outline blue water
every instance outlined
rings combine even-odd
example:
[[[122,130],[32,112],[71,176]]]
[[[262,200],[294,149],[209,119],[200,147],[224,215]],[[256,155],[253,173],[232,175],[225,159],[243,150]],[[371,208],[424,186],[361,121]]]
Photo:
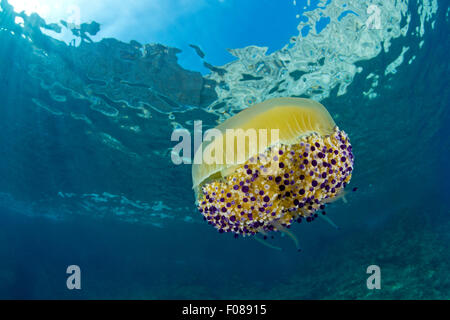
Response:
[[[184,60],[183,69],[177,62],[178,51],[163,46],[176,44],[170,30],[163,31],[162,44],[149,47],[144,57],[139,45],[122,38],[91,42],[87,40],[73,47],[42,32],[52,27],[36,16],[24,16],[24,26],[14,23],[17,13],[2,0],[0,18],[0,297],[6,299],[122,299],[450,299],[450,230],[449,189],[450,80],[448,2],[439,0],[433,26],[426,24],[423,38],[412,33],[420,23],[416,1],[410,1],[411,23],[406,35],[394,38],[388,51],[354,63],[362,72],[356,73],[344,94],[338,94],[338,87],[332,87],[329,96],[321,100],[340,127],[349,134],[355,156],[355,169],[350,186],[359,189],[327,209],[328,214],[340,228],[336,230],[321,220],[291,227],[301,243],[302,252],[298,253],[288,238],[278,235],[271,241],[284,250],[275,251],[250,238],[244,239],[219,234],[202,220],[195,207],[190,165],[173,165],[170,155],[172,130],[182,126],[193,132],[193,120],[203,120],[205,127],[215,127],[220,115],[207,108],[220,99],[217,88],[222,85],[208,77],[201,58],[193,54]],[[229,35],[230,46],[265,45],[272,53],[288,42],[289,35],[297,35],[293,13],[282,25],[283,35],[278,38],[273,27],[266,42],[261,33],[253,39],[250,32]],[[200,46],[206,53],[204,60],[219,68],[232,59],[213,45],[220,37],[209,42],[204,32],[192,36],[192,43]],[[77,264],[82,269],[82,290],[67,290],[66,267]],[[367,290],[368,265],[381,266],[382,290]],[[408,47],[403,60],[394,73],[385,73],[387,66],[401,54],[404,47]],[[370,73],[379,75],[375,98],[368,98]],[[213,9],[206,9],[208,18],[196,20],[203,31]],[[274,10],[267,0],[267,11],[258,16],[264,17]],[[288,11],[284,4],[278,8],[280,15]],[[190,24],[188,16],[179,23]],[[320,35],[330,26],[323,25]]]

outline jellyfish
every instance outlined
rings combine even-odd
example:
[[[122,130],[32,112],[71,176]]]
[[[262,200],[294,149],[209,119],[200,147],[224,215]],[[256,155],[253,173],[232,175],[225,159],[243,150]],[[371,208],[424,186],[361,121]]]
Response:
[[[291,237],[299,248],[297,238],[288,230],[293,223],[305,221],[311,222],[320,216],[325,217],[325,205],[343,197],[352,175],[354,160],[351,143],[346,133],[338,128],[331,116],[323,105],[313,100],[298,98],[275,98],[252,106],[235,115],[216,127],[217,134],[214,140],[203,141],[194,158],[198,159],[213,154],[218,161],[194,161],[192,169],[193,188],[195,192],[197,206],[204,219],[221,233],[232,233],[236,237],[258,236],[266,239],[271,232],[282,232]],[[259,139],[258,144],[250,139],[251,133]],[[265,134],[268,130],[278,134]],[[240,138],[241,144],[237,143]]]

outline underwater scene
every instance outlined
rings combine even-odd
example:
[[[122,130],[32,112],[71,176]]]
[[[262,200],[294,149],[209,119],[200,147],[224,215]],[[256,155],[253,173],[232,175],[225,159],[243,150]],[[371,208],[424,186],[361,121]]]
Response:
[[[450,2],[443,0],[165,0],[131,1],[106,0],[0,0],[0,299],[200,299],[205,300],[450,299],[450,58]],[[228,130],[249,130],[260,143],[265,129],[275,131],[266,144],[255,143],[250,133],[239,149],[239,135],[229,139]],[[238,145],[228,148],[229,140]]]

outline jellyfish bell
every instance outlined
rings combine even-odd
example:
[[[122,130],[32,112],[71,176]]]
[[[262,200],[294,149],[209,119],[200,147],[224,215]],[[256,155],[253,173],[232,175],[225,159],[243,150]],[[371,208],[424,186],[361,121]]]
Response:
[[[192,172],[193,186],[196,196],[196,202],[199,210],[207,222],[212,225],[221,233],[230,232],[238,236],[265,235],[270,232],[281,231],[296,240],[294,236],[287,230],[293,222],[312,221],[318,216],[317,212],[327,203],[342,196],[344,189],[350,180],[353,168],[353,155],[351,146],[347,135],[337,127],[331,116],[323,105],[312,100],[297,98],[276,98],[249,107],[217,126],[213,132],[214,139],[205,140],[195,154]]]
[[[244,155],[246,161],[257,154],[256,148],[265,149],[259,145],[265,137],[257,137],[258,145],[251,143],[251,137],[245,140],[245,145],[239,144],[247,133],[258,135],[262,132],[270,133],[266,141],[266,147],[280,143],[289,145],[293,144],[302,137],[310,134],[317,133],[323,136],[329,135],[333,132],[335,124],[325,107],[316,101],[298,98],[274,98],[245,109],[235,116],[230,118],[215,128],[219,137],[213,140],[205,141],[196,153],[192,173],[194,189],[211,176],[219,174],[223,176],[239,163],[239,155]],[[209,161],[211,149],[217,150],[221,149],[222,156],[216,161]],[[233,139],[225,133],[232,129],[235,134]],[[234,154],[234,158],[230,161],[230,148]],[[279,132],[278,136],[274,138],[274,131]]]

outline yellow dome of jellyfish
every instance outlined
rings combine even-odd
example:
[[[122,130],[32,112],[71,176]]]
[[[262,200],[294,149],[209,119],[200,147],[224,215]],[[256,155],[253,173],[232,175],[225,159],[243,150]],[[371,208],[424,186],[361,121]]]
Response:
[[[192,169],[193,185],[196,194],[197,206],[204,219],[221,233],[230,232],[236,235],[249,236],[260,234],[265,238],[271,231],[281,231],[293,238],[298,246],[296,238],[287,230],[294,221],[300,222],[305,218],[309,223],[318,217],[318,211],[324,209],[324,205],[343,196],[344,190],[351,178],[353,167],[353,159],[352,148],[347,134],[338,128],[330,115],[323,105],[312,100],[297,98],[275,98],[247,108],[216,127],[220,134],[210,141],[204,141],[195,155],[195,159],[210,157],[213,153],[215,161],[195,161]],[[259,141],[256,145],[250,138],[253,131]],[[272,136],[273,129],[277,133]]]

